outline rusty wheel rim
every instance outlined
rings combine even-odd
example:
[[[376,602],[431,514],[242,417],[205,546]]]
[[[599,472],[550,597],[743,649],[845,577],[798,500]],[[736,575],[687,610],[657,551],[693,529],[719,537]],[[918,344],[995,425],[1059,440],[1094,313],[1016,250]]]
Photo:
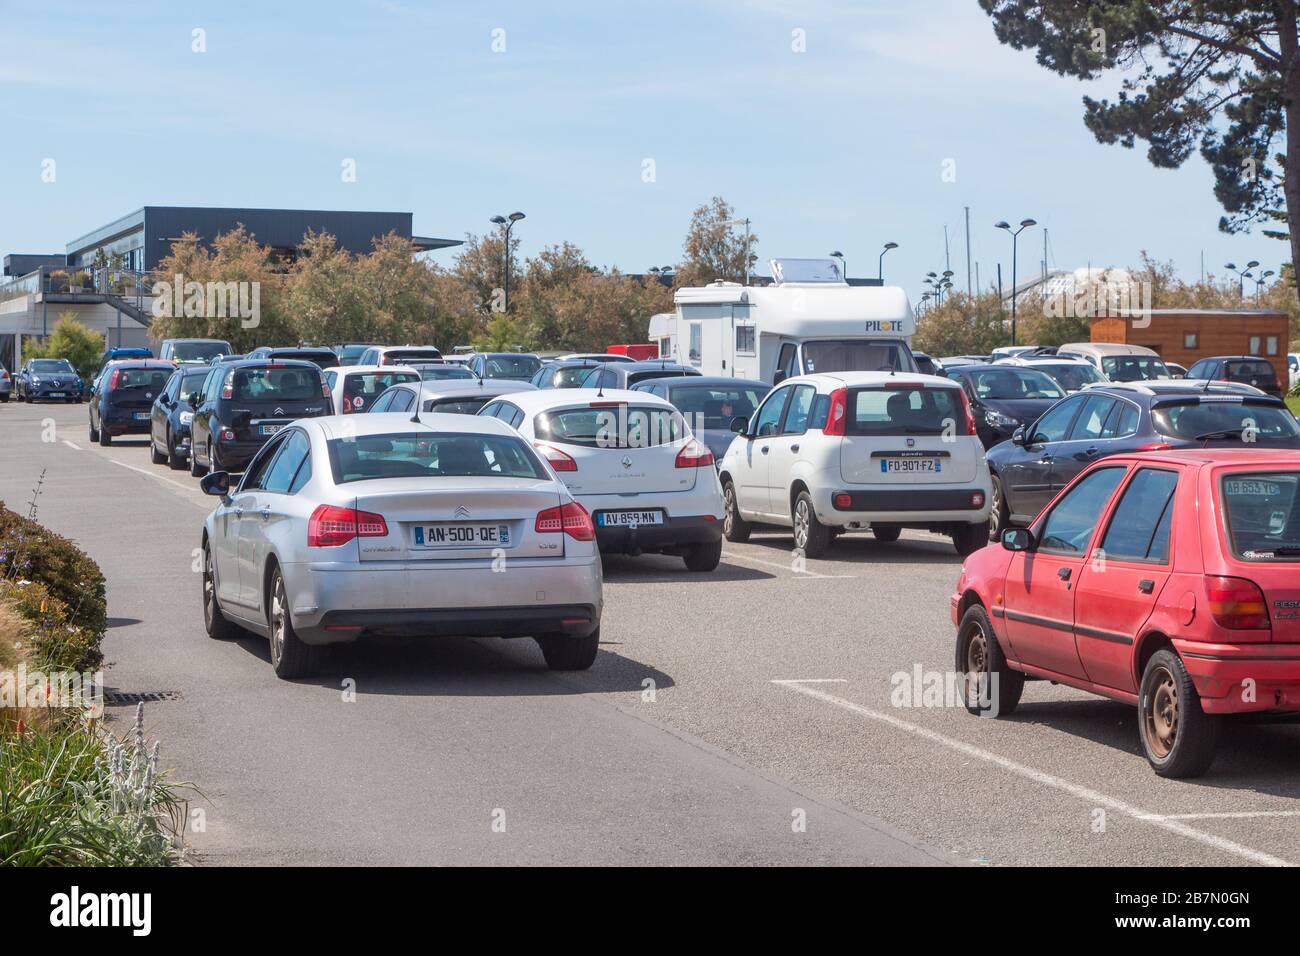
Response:
[[[1178,688],[1173,676],[1166,668],[1160,668],[1154,675],[1144,714],[1145,727],[1148,744],[1153,754],[1162,759],[1171,753],[1176,743],[1178,727]]]

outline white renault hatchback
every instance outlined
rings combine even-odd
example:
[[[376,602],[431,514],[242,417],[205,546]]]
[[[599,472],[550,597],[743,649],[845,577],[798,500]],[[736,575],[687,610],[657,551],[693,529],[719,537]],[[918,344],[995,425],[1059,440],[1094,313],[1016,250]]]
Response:
[[[755,523],[793,528],[796,547],[809,557],[823,556],[836,534],[870,528],[880,541],[896,541],[903,528],[918,528],[950,535],[958,552],[965,555],[988,543],[990,472],[968,403],[959,384],[946,378],[912,373],[852,371],[806,375],[786,379],[769,393],[750,420],[739,418],[732,423],[737,434],[718,467],[726,506],[724,531],[728,541],[746,541]]]
[[[592,514],[600,550],[636,555],[645,552],[679,555],[691,571],[713,571],[720,562],[723,502],[711,451],[693,436],[682,414],[668,401],[645,392],[580,388],[536,390],[503,395],[483,407],[478,415],[498,418],[517,429],[546,459],[578,501]]]
[[[241,628],[270,638],[271,664],[281,678],[308,676],[320,666],[322,645],[362,640],[371,636],[530,636],[537,640],[551,669],[585,669],[593,663],[598,649],[602,608],[601,568],[591,518],[529,444],[502,422],[465,415],[429,414],[416,421],[397,415],[356,415],[298,419],[265,445],[233,489],[227,472],[211,473],[201,481],[204,492],[222,499],[205,521],[202,537],[204,618],[207,633],[216,639],[236,636]]]

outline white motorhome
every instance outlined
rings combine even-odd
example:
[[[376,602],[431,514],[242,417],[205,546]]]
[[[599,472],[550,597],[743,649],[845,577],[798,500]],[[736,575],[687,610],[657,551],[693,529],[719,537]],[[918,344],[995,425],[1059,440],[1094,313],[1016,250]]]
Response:
[[[655,315],[651,320],[648,338],[659,343],[661,355],[700,369],[701,374],[756,379],[774,383],[791,376],[824,372],[889,370],[918,371],[909,346],[917,322],[905,292],[899,287],[847,285],[835,261],[786,259],[771,261],[774,284],[760,287],[720,281],[701,287],[681,287],[674,295],[677,313]]]

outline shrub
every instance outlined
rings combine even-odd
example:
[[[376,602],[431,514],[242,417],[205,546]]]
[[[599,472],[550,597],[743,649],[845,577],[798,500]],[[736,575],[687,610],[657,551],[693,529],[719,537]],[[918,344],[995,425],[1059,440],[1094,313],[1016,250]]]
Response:
[[[60,318],[49,337],[43,342],[28,338],[23,345],[24,358],[65,358],[84,379],[92,375],[105,348],[105,341],[103,336],[93,331],[74,318],[74,313],[65,313]]]
[[[32,666],[48,671],[74,671],[83,672],[97,670],[104,662],[101,647],[103,631],[94,631],[71,622],[68,606],[39,581],[19,581],[0,578],[0,604],[7,604],[30,624],[24,648],[24,656]]]

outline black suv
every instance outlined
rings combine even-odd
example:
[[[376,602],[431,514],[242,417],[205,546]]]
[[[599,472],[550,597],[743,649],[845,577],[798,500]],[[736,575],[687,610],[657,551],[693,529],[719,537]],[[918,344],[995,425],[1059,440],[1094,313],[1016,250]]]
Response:
[[[322,369],[339,366],[340,362],[337,354],[331,349],[324,347],[305,346],[291,347],[269,347],[263,346],[250,351],[245,357],[249,359],[263,359],[277,361],[297,360],[310,362]]]
[[[1300,449],[1300,425],[1282,400],[1235,383],[1165,380],[1091,386],[1057,403],[1031,425],[1017,430],[1011,439],[986,452],[992,476],[991,534],[996,541],[1002,529],[1012,525],[1028,525],[1077,473],[1099,459],[1115,454],[1192,447],[1239,447]]]
[[[113,437],[131,434],[150,434],[150,411],[155,399],[163,392],[175,369],[171,362],[154,360],[112,362],[103,369],[92,386],[89,401],[89,440],[105,446],[110,445]]]
[[[197,478],[209,470],[241,472],[271,436],[297,418],[331,415],[331,398],[319,367],[308,361],[245,360],[213,366],[191,401],[195,414],[191,425],[190,471]]]
[[[1186,378],[1190,380],[1215,380],[1248,384],[1274,396],[1283,397],[1284,391],[1279,383],[1274,366],[1268,359],[1254,356],[1220,356],[1199,360],[1187,370]]]

